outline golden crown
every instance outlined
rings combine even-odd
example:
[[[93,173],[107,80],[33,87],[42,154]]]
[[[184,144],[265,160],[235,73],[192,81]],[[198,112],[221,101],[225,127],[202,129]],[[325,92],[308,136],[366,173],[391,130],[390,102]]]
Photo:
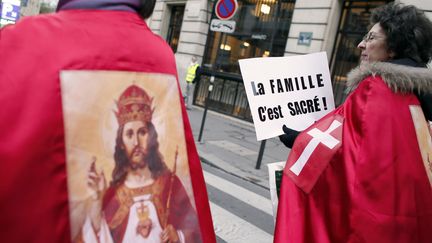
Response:
[[[119,125],[123,125],[128,122],[133,121],[151,122],[153,110],[152,111],[151,107],[153,99],[141,88],[135,85],[130,85],[122,94],[117,102],[117,112],[115,112]]]

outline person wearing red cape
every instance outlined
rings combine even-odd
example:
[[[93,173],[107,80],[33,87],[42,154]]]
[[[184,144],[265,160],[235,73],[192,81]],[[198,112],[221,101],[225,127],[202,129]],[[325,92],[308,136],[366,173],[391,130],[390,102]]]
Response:
[[[361,50],[361,64],[348,74],[348,83],[351,93],[343,104],[301,133],[295,138],[296,133],[285,128],[286,134],[280,137],[286,145],[295,140],[283,172],[274,239],[278,243],[368,243],[372,242],[389,243],[431,243],[432,217],[432,141],[429,126],[432,119],[432,71],[425,66],[432,59],[432,24],[422,12],[413,6],[406,6],[396,3],[390,3],[373,11],[371,17],[372,27],[357,47]]]
[[[0,101],[2,105],[0,112],[0,159],[2,166],[0,173],[0,224],[2,228],[0,238],[3,242],[72,242],[70,216],[66,166],[65,127],[63,118],[62,95],[60,84],[60,73],[65,70],[118,71],[147,73],[177,76],[174,56],[171,49],[163,39],[152,33],[144,20],[152,14],[156,0],[59,0],[57,13],[22,18],[18,23],[0,29],[0,51],[2,58],[0,69]],[[162,212],[160,218],[161,231],[169,226],[181,241],[182,234],[186,240],[191,234],[199,242],[216,242],[202,170],[178,82],[176,82],[181,108],[181,118],[184,130],[188,165],[194,202],[195,225],[193,234],[178,224],[179,215]],[[181,210],[175,207],[187,205],[184,210],[191,209],[191,201],[182,197],[182,185],[172,170],[162,170],[161,175],[154,178],[155,185],[160,182],[167,185],[160,192],[160,205],[166,208],[169,195],[174,198],[176,193],[180,195],[176,200],[184,200],[180,205],[169,205],[181,214]],[[103,198],[109,198],[112,194],[109,188]],[[135,228],[139,232],[145,235],[145,228]],[[116,205],[109,208],[113,213],[117,211]],[[124,218],[120,217],[119,224],[122,228]],[[108,222],[111,215],[107,212],[106,217]],[[156,210],[159,204],[154,202]],[[117,187],[121,186],[120,179]]]

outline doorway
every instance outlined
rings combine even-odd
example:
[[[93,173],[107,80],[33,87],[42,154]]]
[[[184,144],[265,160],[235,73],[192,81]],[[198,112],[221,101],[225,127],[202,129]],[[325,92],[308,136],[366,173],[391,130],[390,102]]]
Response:
[[[167,41],[174,53],[176,53],[179,41],[180,34],[181,30],[185,8],[185,6],[183,5],[173,5],[172,7],[171,5],[170,18],[168,28],[167,37]]]

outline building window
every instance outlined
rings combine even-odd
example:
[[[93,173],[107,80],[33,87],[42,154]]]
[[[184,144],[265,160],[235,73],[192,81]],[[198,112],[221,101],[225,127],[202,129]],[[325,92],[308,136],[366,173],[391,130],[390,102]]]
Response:
[[[168,44],[170,45],[174,53],[177,51],[178,44],[180,35],[183,18],[185,7],[184,5],[173,5],[175,6],[171,6],[171,11],[169,24],[168,28],[167,39]]]
[[[226,33],[210,31],[208,37],[204,56],[203,65],[221,72],[239,73],[239,69],[238,60],[253,57],[278,56],[283,56],[287,40],[293,12],[295,0],[238,0],[239,9],[235,15],[231,20],[236,22],[236,27],[234,33]],[[212,19],[216,18],[213,7]]]

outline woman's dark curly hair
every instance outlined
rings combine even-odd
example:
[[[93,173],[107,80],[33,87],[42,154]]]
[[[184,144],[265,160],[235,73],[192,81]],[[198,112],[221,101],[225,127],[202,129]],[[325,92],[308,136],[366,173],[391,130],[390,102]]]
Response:
[[[399,3],[392,2],[376,9],[372,12],[371,21],[372,26],[378,22],[386,34],[387,38],[387,47],[396,54],[394,58],[410,58],[419,63],[426,64],[432,59],[432,23],[425,15],[422,11],[411,5],[405,6]]]

